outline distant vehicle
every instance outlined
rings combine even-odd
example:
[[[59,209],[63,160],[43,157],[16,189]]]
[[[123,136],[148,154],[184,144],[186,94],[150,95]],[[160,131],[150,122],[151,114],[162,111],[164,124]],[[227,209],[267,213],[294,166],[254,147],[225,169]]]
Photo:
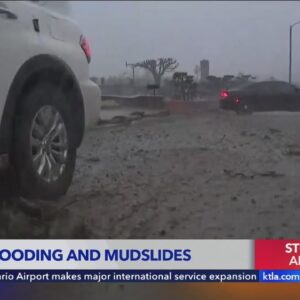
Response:
[[[221,91],[220,98],[220,107],[223,109],[236,111],[237,113],[244,114],[249,114],[255,111],[300,111],[300,90],[296,87],[285,82],[279,81],[263,81],[265,82],[248,83],[236,88]]]
[[[99,115],[101,96],[99,87],[89,79],[89,64],[91,57],[88,41],[82,34],[78,26],[70,19],[42,6],[44,1],[0,1],[0,155],[7,155],[16,172],[19,188],[22,195],[29,198],[53,199],[65,194],[72,180],[76,157],[76,152],[81,143],[85,128],[96,123]]]

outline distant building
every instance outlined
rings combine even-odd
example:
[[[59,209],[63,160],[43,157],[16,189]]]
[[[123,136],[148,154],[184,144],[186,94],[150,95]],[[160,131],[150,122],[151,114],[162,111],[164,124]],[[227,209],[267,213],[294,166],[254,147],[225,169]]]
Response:
[[[201,81],[206,80],[206,79],[209,75],[209,60],[201,60],[200,63],[200,67]]]

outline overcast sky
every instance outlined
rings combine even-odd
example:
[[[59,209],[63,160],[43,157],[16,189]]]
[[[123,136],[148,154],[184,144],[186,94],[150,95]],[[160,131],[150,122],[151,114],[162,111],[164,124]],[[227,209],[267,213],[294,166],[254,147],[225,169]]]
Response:
[[[122,74],[125,70],[125,61],[136,62],[145,59],[163,57],[175,57],[180,64],[179,70],[193,72],[195,66],[202,59],[210,59],[210,73],[214,75],[233,74],[240,72],[258,75],[260,79],[268,78],[272,75],[279,79],[288,79],[289,25],[300,20],[300,2],[279,1],[275,2],[267,1],[234,1],[230,2],[222,1],[211,2],[179,1],[175,2],[169,1],[164,2],[160,1],[75,1],[70,4],[73,15],[90,41],[93,51],[91,70],[93,75],[102,76]],[[293,52],[294,56],[293,71],[295,81],[300,81],[300,25],[294,28],[294,43]]]

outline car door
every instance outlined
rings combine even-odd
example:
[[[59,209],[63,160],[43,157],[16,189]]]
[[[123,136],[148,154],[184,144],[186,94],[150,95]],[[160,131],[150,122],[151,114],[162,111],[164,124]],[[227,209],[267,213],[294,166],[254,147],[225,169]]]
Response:
[[[273,99],[272,90],[269,84],[264,82],[259,82],[261,83],[258,83],[254,86],[253,95],[256,111],[265,111],[270,110],[270,106],[271,108],[274,104],[272,106]]]
[[[288,110],[289,104],[289,99],[290,91],[289,87],[286,83],[282,82],[270,82],[268,83],[268,87],[270,94],[270,98],[268,104],[269,105],[268,110],[273,111],[283,111]]]
[[[289,85],[289,91],[287,97],[286,95],[287,100],[287,104],[289,112],[290,111],[299,111],[300,109],[300,90],[295,87],[291,85]]]
[[[289,101],[289,91],[284,84],[285,83],[277,82],[262,82],[264,83],[259,83],[261,84],[260,91],[261,91],[260,96],[260,100],[261,110],[264,111],[274,111],[287,110],[288,105]]]
[[[293,90],[292,86],[287,83],[283,82],[279,82],[274,85],[274,101],[276,101],[276,110],[282,111],[286,111],[293,110],[294,88]]]

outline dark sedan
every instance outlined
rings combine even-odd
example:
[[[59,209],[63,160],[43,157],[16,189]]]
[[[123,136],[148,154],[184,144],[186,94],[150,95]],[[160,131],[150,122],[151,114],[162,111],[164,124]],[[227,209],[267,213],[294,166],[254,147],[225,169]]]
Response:
[[[277,81],[266,81],[264,82],[248,83],[234,89],[222,90],[221,94],[220,105],[222,109],[234,110],[238,113],[251,113],[254,111],[300,111],[300,92],[298,88],[285,82]]]

